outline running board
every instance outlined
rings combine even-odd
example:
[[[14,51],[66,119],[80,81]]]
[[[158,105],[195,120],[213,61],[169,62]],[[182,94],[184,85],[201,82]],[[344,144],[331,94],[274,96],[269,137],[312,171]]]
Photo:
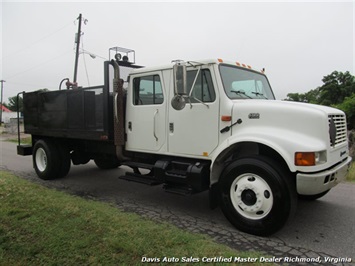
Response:
[[[154,167],[154,165],[150,164],[141,163],[135,162],[123,162],[122,164],[127,166],[133,169],[138,168],[140,168],[152,170]]]
[[[142,175],[134,173],[127,172],[124,176],[120,176],[119,178],[125,180],[133,182],[135,182],[152,186],[154,185],[158,185],[163,184],[155,178],[156,177],[146,175]]]
[[[162,187],[164,188],[166,192],[180,195],[184,195],[183,196],[195,194],[193,189],[189,187],[185,186],[178,186],[166,184]]]

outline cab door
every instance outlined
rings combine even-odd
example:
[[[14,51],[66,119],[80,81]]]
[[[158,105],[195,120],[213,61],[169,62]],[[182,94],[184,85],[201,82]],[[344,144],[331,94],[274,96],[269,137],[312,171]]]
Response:
[[[212,77],[214,72],[207,68],[200,68],[199,70],[195,69],[187,71],[187,92],[190,97],[191,104],[186,98],[186,105],[184,109],[180,110],[175,110],[169,103],[169,146],[169,153],[178,154],[196,157],[207,156],[218,146],[219,136],[219,106],[218,95],[215,90]],[[171,98],[174,96],[172,92]]]
[[[133,79],[130,85],[127,96],[126,129],[127,135],[126,150],[137,151],[148,151],[150,152],[159,151],[163,146],[166,141],[166,103],[161,72],[152,72],[131,76]]]

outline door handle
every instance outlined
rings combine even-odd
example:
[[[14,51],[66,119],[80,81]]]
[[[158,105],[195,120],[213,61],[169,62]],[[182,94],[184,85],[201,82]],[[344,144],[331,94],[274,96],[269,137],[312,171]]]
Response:
[[[153,134],[156,140],[157,142],[158,140],[158,138],[156,134],[156,118],[159,111],[157,108],[154,114],[153,123]]]

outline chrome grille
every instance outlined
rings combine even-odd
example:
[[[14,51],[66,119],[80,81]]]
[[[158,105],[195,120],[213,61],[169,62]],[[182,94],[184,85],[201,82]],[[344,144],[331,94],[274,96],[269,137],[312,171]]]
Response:
[[[345,115],[339,115],[329,115],[328,117],[329,125],[330,131],[329,129],[330,139],[330,145],[334,147],[334,146],[338,145],[347,141],[347,134],[346,119]],[[334,132],[334,126],[336,130]],[[336,134],[333,137],[332,134]]]

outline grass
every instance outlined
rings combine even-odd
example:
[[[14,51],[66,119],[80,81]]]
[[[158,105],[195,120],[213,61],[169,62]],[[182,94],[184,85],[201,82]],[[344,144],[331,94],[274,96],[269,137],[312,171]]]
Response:
[[[207,236],[189,233],[165,223],[156,223],[142,218],[137,215],[123,212],[108,204],[84,199],[40,186],[22,179],[4,171],[0,171],[0,265],[141,265],[143,257],[150,258],[158,258],[162,261],[165,256],[179,258],[192,256],[200,259],[199,263],[193,263],[194,265],[207,264],[201,262],[202,257],[260,257],[262,254],[238,252],[226,246],[215,243]],[[160,261],[159,265],[169,264]],[[192,263],[183,263],[188,266]]]
[[[351,182],[355,182],[355,162],[352,162],[352,164],[349,170],[346,180]]]
[[[22,137],[21,140],[21,144],[32,144],[32,138],[31,136],[29,137]],[[18,138],[11,138],[7,140],[10,142],[18,143]]]

